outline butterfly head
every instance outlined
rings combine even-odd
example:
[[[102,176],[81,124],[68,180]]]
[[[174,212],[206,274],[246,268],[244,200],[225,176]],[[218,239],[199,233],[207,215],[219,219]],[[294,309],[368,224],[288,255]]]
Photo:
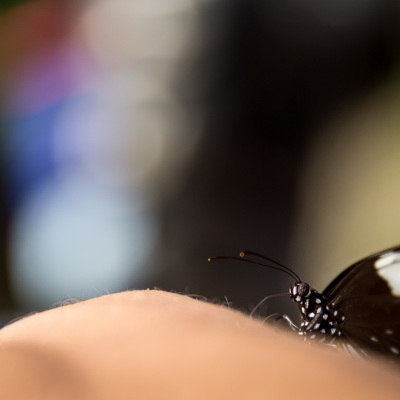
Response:
[[[297,282],[292,285],[291,285],[289,293],[294,302],[298,303],[302,303],[306,301],[306,300],[311,294],[312,290],[310,286],[307,283],[303,282]]]

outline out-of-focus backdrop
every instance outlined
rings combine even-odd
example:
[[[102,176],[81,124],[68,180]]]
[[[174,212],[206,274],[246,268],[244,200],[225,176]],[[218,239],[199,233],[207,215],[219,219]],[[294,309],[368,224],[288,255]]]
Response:
[[[125,289],[154,287],[228,299],[236,307],[248,309],[268,294],[287,292],[290,278],[276,271],[231,261],[207,263],[209,255],[236,255],[243,249],[253,249],[294,268],[307,281],[320,290],[343,268],[362,257],[400,242],[400,5],[396,0],[274,1],[222,0],[94,0],[78,1],[40,0],[31,1],[3,0],[0,6],[0,131],[1,171],[0,302],[2,324],[18,312],[41,310],[66,297],[87,298]]]

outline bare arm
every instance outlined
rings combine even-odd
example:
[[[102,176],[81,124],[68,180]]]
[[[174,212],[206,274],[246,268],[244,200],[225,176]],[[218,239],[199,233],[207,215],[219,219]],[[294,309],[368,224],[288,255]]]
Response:
[[[37,314],[22,320],[0,331],[0,399],[75,399],[209,399],[262,399],[293,398],[297,400],[319,397],[326,399],[399,399],[400,379],[397,371],[383,364],[361,362],[322,347],[305,345],[295,337],[262,324],[232,310],[198,301],[184,296],[158,291],[131,291],[105,296]]]

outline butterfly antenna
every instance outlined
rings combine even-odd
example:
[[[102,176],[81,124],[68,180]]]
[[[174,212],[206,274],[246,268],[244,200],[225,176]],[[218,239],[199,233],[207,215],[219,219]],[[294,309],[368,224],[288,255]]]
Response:
[[[255,256],[266,260],[275,264],[281,268],[288,272],[293,276],[295,277],[297,282],[301,282],[300,278],[293,270],[286,266],[268,257],[256,252],[245,250],[247,251],[243,251],[240,253],[240,257],[242,258],[249,255],[251,256]]]
[[[285,273],[290,276],[298,282],[301,282],[300,278],[292,271],[286,267],[282,268],[284,266],[274,266],[258,262],[240,257],[228,256],[215,256],[217,257],[212,257],[208,259],[208,261],[212,261],[218,259],[232,259],[249,263],[278,270]]]

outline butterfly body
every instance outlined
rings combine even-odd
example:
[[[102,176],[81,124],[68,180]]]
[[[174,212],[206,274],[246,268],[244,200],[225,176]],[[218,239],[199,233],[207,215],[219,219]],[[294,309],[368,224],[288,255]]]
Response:
[[[345,315],[339,310],[334,307],[334,304],[330,304],[326,298],[321,294],[304,282],[300,282],[292,285],[290,289],[290,295],[292,299],[298,306],[302,319],[301,325],[296,329],[300,335],[306,339],[315,340],[332,343],[334,340],[342,335],[341,328],[345,320]]]

